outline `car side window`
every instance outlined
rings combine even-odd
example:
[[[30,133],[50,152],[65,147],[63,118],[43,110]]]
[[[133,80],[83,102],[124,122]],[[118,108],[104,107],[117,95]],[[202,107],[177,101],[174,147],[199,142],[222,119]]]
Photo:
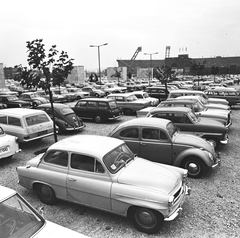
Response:
[[[131,138],[139,138],[139,129],[137,128],[127,128],[123,130],[120,132],[120,137]]]
[[[87,102],[85,101],[80,101],[76,104],[76,108],[77,107],[85,108],[87,104]]]
[[[8,120],[8,124],[11,125],[16,126],[20,126],[21,128],[21,122],[19,118],[11,117],[9,115]]]
[[[1,115],[0,118],[0,123],[3,124],[7,124],[7,116]]]
[[[108,109],[108,104],[105,102],[98,102],[98,108],[101,109]]]
[[[94,158],[89,156],[75,153],[72,153],[71,156],[71,168],[85,171],[101,173],[104,173],[104,169],[102,165]]]
[[[160,131],[160,140],[168,141],[168,137],[164,131]]]
[[[96,108],[97,106],[97,102],[94,102],[90,101],[92,102],[89,101],[87,105],[88,109],[90,106],[92,108]]]
[[[55,150],[53,151],[49,151],[44,158],[44,161],[47,163],[49,163],[62,166],[67,167],[68,163],[68,152],[64,151]]]
[[[142,131],[142,138],[144,139],[155,140],[159,140],[160,136],[160,131],[158,129],[152,128],[143,128]]]

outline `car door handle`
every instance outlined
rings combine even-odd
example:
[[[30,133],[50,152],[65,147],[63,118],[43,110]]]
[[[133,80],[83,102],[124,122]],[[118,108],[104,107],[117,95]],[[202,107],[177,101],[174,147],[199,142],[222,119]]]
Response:
[[[146,146],[148,144],[141,142],[140,143],[141,145]]]
[[[76,179],[69,177],[68,176],[68,180],[71,181],[76,181]]]

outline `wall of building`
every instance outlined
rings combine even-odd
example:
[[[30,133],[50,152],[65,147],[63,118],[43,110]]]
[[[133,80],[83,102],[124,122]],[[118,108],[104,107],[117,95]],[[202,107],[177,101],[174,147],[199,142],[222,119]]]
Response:
[[[84,83],[86,76],[84,70],[84,66],[74,66],[73,71],[72,69],[71,74],[68,75],[67,81],[69,81],[69,83],[79,84]]]

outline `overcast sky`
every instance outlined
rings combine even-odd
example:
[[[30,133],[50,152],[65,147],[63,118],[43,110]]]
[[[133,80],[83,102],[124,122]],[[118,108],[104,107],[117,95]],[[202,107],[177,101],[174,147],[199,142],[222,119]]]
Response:
[[[150,59],[149,55],[143,53],[159,53],[152,55],[152,59],[164,59],[166,46],[170,46],[170,57],[176,57],[180,54],[188,54],[191,58],[201,57],[228,56],[240,56],[240,0],[139,0],[52,0],[6,0],[1,2],[0,27],[0,62],[6,67],[12,67],[18,64],[27,65],[27,54],[26,41],[31,41],[35,39],[43,39],[46,51],[53,45],[57,45],[57,49],[66,51],[70,58],[74,58],[74,65],[82,65],[87,70],[98,69],[98,48],[91,48],[90,45],[101,45],[108,42],[108,45],[100,47],[101,69],[117,66],[117,59],[131,59],[138,46],[143,47],[136,59]]]

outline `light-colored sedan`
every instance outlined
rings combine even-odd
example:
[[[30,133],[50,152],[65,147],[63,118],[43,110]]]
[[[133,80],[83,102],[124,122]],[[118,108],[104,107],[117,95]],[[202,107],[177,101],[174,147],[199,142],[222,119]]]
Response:
[[[135,156],[122,140],[109,137],[90,135],[76,135],[62,140],[50,146],[46,152],[37,156],[31,160],[27,162],[26,166],[21,166],[17,167],[17,171],[20,184],[29,189],[34,189],[37,195],[42,202],[48,204],[54,204],[57,199],[65,200],[103,210],[130,218],[137,229],[147,233],[155,233],[159,231],[164,221],[170,221],[176,218],[182,209],[185,195],[191,193],[186,184],[187,170],[172,166],[155,163]]]
[[[45,238],[49,237],[54,238],[63,238],[67,237],[72,238],[88,238],[86,236],[44,219],[42,215],[38,212],[19,194],[14,190],[0,185],[0,238]]]
[[[159,99],[155,98],[149,96],[147,92],[141,91],[135,91],[131,93],[134,94],[138,99],[142,99],[146,101],[148,101],[152,104],[149,105],[153,106],[157,106],[159,103]]]
[[[1,126],[0,129],[0,159],[6,158],[10,158],[15,154],[20,152],[21,150],[19,147],[18,138],[14,136],[6,134],[2,128]]]

